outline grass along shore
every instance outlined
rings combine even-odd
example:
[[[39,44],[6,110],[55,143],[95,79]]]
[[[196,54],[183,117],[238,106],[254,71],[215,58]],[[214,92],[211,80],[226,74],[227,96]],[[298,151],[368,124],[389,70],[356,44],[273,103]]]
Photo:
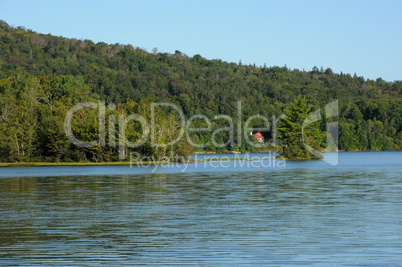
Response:
[[[144,161],[140,162],[134,162],[130,163],[129,161],[120,161],[118,162],[20,162],[4,163],[0,163],[0,167],[24,167],[45,166],[93,166],[122,165],[120,166],[129,165],[139,165],[144,164],[142,165],[151,164],[158,164],[167,163],[165,162],[159,161],[151,162],[153,161],[148,162]]]
[[[32,167],[39,166],[37,167],[44,166],[114,166],[143,165],[153,165],[173,163],[178,163],[173,161],[172,162],[164,161],[137,161],[133,162],[127,161],[120,161],[116,162],[8,162],[4,163],[0,162],[0,167]],[[250,161],[258,159],[253,157],[249,158],[239,157],[233,158],[212,156],[211,158],[195,159],[189,159],[185,162],[192,162],[215,161],[232,161],[239,160],[237,161],[245,160]],[[277,158],[262,158],[268,160],[277,160]],[[259,157],[258,160],[262,160]]]

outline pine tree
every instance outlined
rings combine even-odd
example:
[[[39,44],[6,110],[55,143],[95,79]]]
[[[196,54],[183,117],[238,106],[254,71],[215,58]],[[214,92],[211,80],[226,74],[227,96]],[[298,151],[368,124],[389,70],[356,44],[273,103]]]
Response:
[[[286,117],[280,120],[278,128],[279,134],[278,138],[282,140],[282,144],[279,148],[279,152],[280,156],[289,159],[313,159],[322,158],[322,153],[321,155],[323,141],[325,136],[325,133],[320,132],[318,119],[313,117],[317,116],[317,113],[312,113],[312,105],[309,105],[304,97],[299,96],[291,103],[289,105],[285,112]],[[311,149],[314,149],[316,152],[312,154]]]

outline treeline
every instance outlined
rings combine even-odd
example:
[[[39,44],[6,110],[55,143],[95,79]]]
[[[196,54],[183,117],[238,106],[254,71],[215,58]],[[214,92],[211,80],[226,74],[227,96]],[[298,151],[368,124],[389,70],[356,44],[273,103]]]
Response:
[[[340,128],[339,147],[343,150],[398,150],[402,148],[402,82],[387,82],[379,78],[374,81],[355,75],[333,73],[330,68],[324,69],[315,67],[310,71],[292,70],[286,67],[272,67],[236,64],[217,60],[208,60],[199,55],[190,57],[177,50],[174,54],[158,53],[156,48],[151,52],[129,45],[94,43],[89,40],[79,40],[40,34],[22,27],[12,27],[0,20],[0,99],[2,107],[0,117],[1,161],[25,160],[116,160],[115,148],[111,147],[99,149],[75,149],[66,142],[63,126],[65,113],[76,103],[84,101],[103,101],[116,104],[116,116],[129,111],[140,113],[141,102],[169,102],[181,107],[187,117],[194,115],[204,115],[210,118],[222,113],[233,118],[237,117],[236,101],[242,101],[242,120],[258,113],[271,119],[272,115],[279,116],[287,105],[298,95],[306,96],[309,103],[321,108],[331,101],[338,99],[340,106],[339,118]],[[223,148],[209,146],[204,149],[223,152],[235,149],[242,151],[254,149],[235,138],[233,144]],[[177,114],[161,109],[161,120],[167,123]],[[199,142],[207,142],[210,134],[201,132],[191,135]],[[228,134],[223,131],[217,135],[223,143],[229,139]],[[223,121],[213,121],[213,129],[228,125]],[[132,135],[140,135],[138,126],[133,123]],[[203,127],[203,120],[193,122],[195,127]],[[147,154],[168,152],[153,151],[148,145]],[[93,131],[88,131],[88,135],[98,133],[94,124]],[[261,121],[256,120],[251,126],[261,126]]]
[[[105,108],[104,118],[109,120],[105,123],[104,144],[101,143],[102,138],[99,124],[101,123],[99,107],[103,104],[84,82],[82,77],[64,76],[33,76],[26,73],[21,75],[0,80],[0,104],[1,108],[0,125],[0,148],[1,152],[0,159],[7,162],[24,161],[97,161],[113,161],[118,160],[120,155],[125,159],[129,159],[129,152],[135,152],[150,159],[171,160],[175,159],[180,160],[192,154],[192,148],[183,139],[171,146],[157,147],[151,146],[150,141],[140,142],[142,135],[142,124],[137,120],[129,120],[130,114],[136,114],[143,117],[146,121],[151,122],[151,104],[155,99],[151,97],[142,100],[138,103],[129,100],[124,103],[120,103],[110,108]],[[156,106],[153,117],[157,126],[154,139],[156,144],[165,144],[178,138],[180,127],[179,123],[174,116],[157,107]],[[83,107],[74,112],[71,121],[71,128],[74,137],[81,142],[96,142],[90,146],[76,146],[67,137],[65,127],[66,116],[69,109],[79,103],[92,103],[97,107],[93,108]],[[129,150],[121,149],[120,144],[126,146],[128,142],[141,144]],[[121,132],[125,132],[123,136],[119,136]]]

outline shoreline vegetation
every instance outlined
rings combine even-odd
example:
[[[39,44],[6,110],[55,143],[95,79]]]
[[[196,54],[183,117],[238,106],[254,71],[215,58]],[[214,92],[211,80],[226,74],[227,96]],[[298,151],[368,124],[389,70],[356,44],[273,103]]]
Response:
[[[191,158],[187,160],[181,161],[139,161],[133,162],[127,161],[105,162],[24,162],[0,163],[0,168],[5,167],[35,167],[58,166],[114,166],[137,165],[151,165],[170,164],[190,162],[190,163],[194,162],[215,161],[235,161],[235,160],[239,161],[243,160],[252,161],[254,158],[246,158],[238,157],[234,158],[222,157],[215,157],[210,158],[194,159]],[[267,160],[279,160],[279,158],[264,158]],[[232,153],[220,153],[217,155],[223,155],[230,154]],[[217,154],[215,153],[205,153],[205,155],[212,154]],[[247,153],[239,153],[242,154],[249,154]]]
[[[202,153],[198,152],[193,155],[218,155],[212,158],[194,159],[191,158],[187,160],[179,162],[175,161],[141,161],[131,162],[127,161],[105,162],[0,162],[0,168],[15,167],[41,167],[64,166],[127,166],[131,165],[136,166],[141,165],[146,166],[151,165],[170,164],[190,162],[190,163],[210,161],[243,161],[241,160],[253,161],[253,158],[245,158],[241,156],[235,158],[221,157],[216,157],[219,155],[229,155],[233,153]],[[298,160],[320,160],[318,159],[289,159],[274,157],[276,158],[264,158],[264,160],[291,160],[289,161]],[[380,152],[378,151],[371,150],[361,151],[357,150],[353,151],[345,151],[339,150],[336,152]],[[245,152],[239,154],[247,154],[251,153],[255,154],[274,153],[278,152]],[[402,150],[389,150],[387,151],[380,151],[383,152],[402,152]]]
[[[171,162],[203,151],[194,147],[196,143],[215,153],[274,151],[290,159],[320,157],[319,152],[312,156],[300,144],[300,139],[315,151],[322,151],[324,144],[346,151],[397,151],[402,149],[402,81],[387,82],[380,78],[373,80],[346,73],[334,73],[330,68],[316,67],[311,70],[302,70],[276,66],[261,66],[207,59],[198,54],[191,57],[177,50],[173,53],[151,52],[131,45],[96,43],[90,40],[80,40],[37,33],[24,27],[13,27],[0,19],[0,158],[1,166],[13,164],[30,165],[43,162],[47,165],[75,165],[118,164],[128,152],[120,145],[127,141],[142,144],[129,151],[139,155],[161,160],[168,154]],[[308,125],[300,135],[300,113],[306,115],[319,110],[322,118]],[[68,136],[92,145],[83,147],[74,145],[67,136],[64,124],[68,114],[70,119]],[[143,130],[144,122],[158,126],[152,137],[143,143],[142,137],[149,131]],[[328,141],[328,125],[336,125],[338,140],[334,146]],[[189,135],[170,146],[158,146],[176,139],[181,133],[183,122],[189,130]],[[255,147],[261,141],[252,135],[255,129],[267,129],[261,133],[269,146]],[[234,134],[227,129],[250,129],[250,135],[244,131]],[[337,112],[326,107],[335,101]],[[292,104],[299,95],[303,97],[298,105]],[[286,113],[293,119],[286,122],[282,116]],[[84,103],[89,104],[76,111],[75,107]],[[275,136],[275,129],[281,135]]]

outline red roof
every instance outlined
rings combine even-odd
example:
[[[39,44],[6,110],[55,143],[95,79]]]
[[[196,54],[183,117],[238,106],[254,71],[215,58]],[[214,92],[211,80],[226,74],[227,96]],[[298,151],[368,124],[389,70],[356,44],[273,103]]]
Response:
[[[255,134],[253,135],[257,138],[260,138],[264,136],[259,132],[258,132]]]

